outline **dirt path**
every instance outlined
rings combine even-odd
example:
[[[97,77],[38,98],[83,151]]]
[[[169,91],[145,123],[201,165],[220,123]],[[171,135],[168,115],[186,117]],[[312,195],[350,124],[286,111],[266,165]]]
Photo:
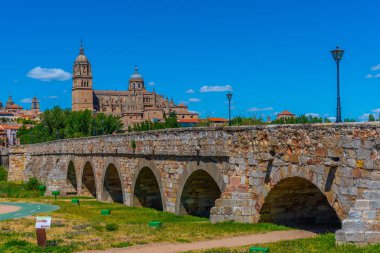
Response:
[[[0,204],[0,214],[3,214],[17,211],[21,209],[20,207],[11,205],[4,205]]]
[[[86,251],[82,253],[149,253],[153,252],[158,253],[174,253],[187,251],[192,250],[199,250],[215,248],[222,247],[234,247],[250,245],[255,244],[275,242],[285,240],[292,240],[296,239],[312,237],[316,236],[316,234],[308,231],[298,230],[292,230],[288,231],[278,231],[252,235],[240,236],[228,238],[205,241],[190,243],[184,243],[180,244],[172,243],[164,243],[150,244],[125,248],[114,249],[110,249],[102,251]]]

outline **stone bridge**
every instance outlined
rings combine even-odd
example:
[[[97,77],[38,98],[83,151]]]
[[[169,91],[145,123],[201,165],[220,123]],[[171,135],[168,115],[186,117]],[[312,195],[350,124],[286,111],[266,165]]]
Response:
[[[60,190],[62,194],[92,196],[102,201],[118,202],[130,206],[142,206],[179,214],[187,214],[208,217],[214,222],[232,221],[251,223],[262,221],[294,226],[306,225],[327,228],[337,228],[336,237],[338,243],[348,242],[365,243],[380,242],[380,124],[331,124],[206,128],[174,129],[65,140],[26,146],[18,146],[9,150],[9,180],[18,181],[34,176],[46,184],[48,194],[53,190]]]

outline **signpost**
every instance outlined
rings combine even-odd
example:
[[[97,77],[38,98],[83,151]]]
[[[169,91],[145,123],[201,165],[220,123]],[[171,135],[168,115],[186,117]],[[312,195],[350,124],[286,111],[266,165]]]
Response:
[[[58,194],[59,195],[60,195],[60,191],[56,190],[51,192],[53,193],[52,194],[55,198],[55,202],[56,202]]]
[[[46,230],[44,229],[47,229],[51,227],[51,217],[45,216],[37,216],[36,219],[36,230],[37,242],[38,246],[43,247],[41,248],[46,248],[47,241],[46,236]]]

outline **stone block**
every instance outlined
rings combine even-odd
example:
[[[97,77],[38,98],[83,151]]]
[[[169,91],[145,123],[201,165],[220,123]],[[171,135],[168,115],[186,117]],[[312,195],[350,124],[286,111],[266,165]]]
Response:
[[[359,219],[344,219],[342,223],[342,229],[344,229],[346,231],[362,231],[364,230],[364,226],[363,222]]]
[[[362,217],[365,219],[374,219],[372,220],[376,219],[377,215],[377,212],[374,210],[363,210]]]
[[[372,201],[366,200],[356,200],[355,205],[355,209],[358,210],[368,210],[370,207],[370,202]]]
[[[365,234],[365,241],[369,243],[380,243],[380,231],[366,231]]]
[[[365,199],[372,200],[380,200],[380,190],[378,191],[372,190],[368,190],[364,192],[363,195]]]
[[[335,233],[335,240],[338,242],[345,242],[346,240],[346,232],[344,230],[340,229],[341,230],[337,230]]]
[[[365,235],[364,231],[346,231],[345,236],[346,241],[349,242],[364,242],[365,240]]]
[[[350,210],[349,212],[348,219],[360,219],[362,215],[362,211],[356,210]]]

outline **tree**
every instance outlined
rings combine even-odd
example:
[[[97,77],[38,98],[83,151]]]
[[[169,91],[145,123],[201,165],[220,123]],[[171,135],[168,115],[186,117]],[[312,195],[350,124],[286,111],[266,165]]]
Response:
[[[328,118],[324,118],[324,123],[331,123],[331,120]]]
[[[165,118],[165,127],[168,128],[178,128],[179,126],[177,119],[177,115],[175,111],[171,112],[170,112],[169,116]]]
[[[67,109],[64,110],[58,107],[54,107],[53,109],[45,111],[41,117],[41,122],[32,128],[28,129],[24,126],[19,129],[17,135],[20,140],[21,144],[29,144],[50,141],[59,139],[74,138],[110,134],[118,132],[122,129],[123,125],[119,118],[112,115],[106,115],[99,113],[94,116],[90,110],[72,112]]]
[[[368,117],[368,121],[371,122],[376,121],[374,115],[372,114],[371,113]]]

